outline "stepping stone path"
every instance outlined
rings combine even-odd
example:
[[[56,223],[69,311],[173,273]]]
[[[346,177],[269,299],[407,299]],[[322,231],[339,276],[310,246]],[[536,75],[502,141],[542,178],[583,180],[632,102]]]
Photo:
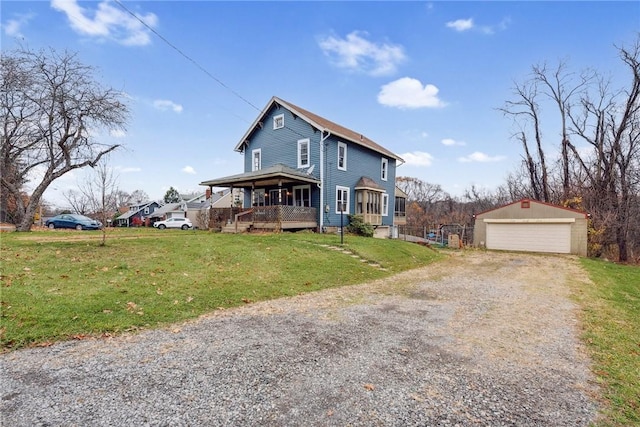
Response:
[[[372,268],[376,268],[382,271],[387,271],[387,269],[382,267],[380,264],[367,260],[363,258],[349,250],[341,247],[324,244],[320,244],[320,246],[328,249],[342,252],[343,254],[351,256],[352,258],[359,259],[361,263],[365,263]]]

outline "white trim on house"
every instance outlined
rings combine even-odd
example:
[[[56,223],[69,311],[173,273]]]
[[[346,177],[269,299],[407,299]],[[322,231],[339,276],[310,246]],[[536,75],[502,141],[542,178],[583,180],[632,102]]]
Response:
[[[261,149],[256,149],[252,150],[252,171],[253,171],[261,170]],[[256,155],[257,157],[257,163],[256,160]]]
[[[311,185],[302,185],[300,186],[292,186],[293,198],[293,205],[296,206],[311,207]],[[305,189],[306,191],[306,198],[305,195]]]
[[[350,188],[342,186],[336,186],[336,202],[335,213],[339,214],[341,213],[340,208],[340,204],[341,200],[344,204],[344,200],[346,197],[346,207],[344,211],[346,213],[350,213]]]
[[[310,138],[305,138],[297,141],[297,156],[298,168],[304,168],[310,166]]]
[[[338,170],[341,170],[346,171],[347,169],[347,144],[343,142],[338,142],[337,157],[337,166]],[[343,148],[344,154],[345,155],[341,156],[340,150],[342,148]],[[342,167],[341,164],[341,157],[342,157]]]
[[[278,114],[280,115],[275,115],[273,118],[273,128],[274,130],[284,128],[284,114]]]
[[[389,194],[387,193],[383,193],[382,196],[382,216],[389,216]]]
[[[388,163],[388,159],[386,158],[381,158],[381,180],[386,181],[387,181],[388,177],[388,167],[389,169]]]

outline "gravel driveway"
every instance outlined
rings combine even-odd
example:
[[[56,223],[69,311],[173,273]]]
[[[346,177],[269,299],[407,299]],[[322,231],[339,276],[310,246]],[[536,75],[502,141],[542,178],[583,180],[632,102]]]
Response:
[[[2,426],[210,426],[276,425],[281,426],[447,426],[451,425],[586,426],[597,416],[596,391],[587,360],[577,336],[576,308],[569,298],[568,280],[589,281],[574,258],[469,251],[440,263],[368,284],[334,289],[216,312],[192,322],[115,338],[67,342],[44,348],[25,349],[0,356]]]

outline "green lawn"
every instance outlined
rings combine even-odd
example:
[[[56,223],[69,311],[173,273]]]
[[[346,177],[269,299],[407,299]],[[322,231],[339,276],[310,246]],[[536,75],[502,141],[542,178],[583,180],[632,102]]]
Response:
[[[346,236],[344,247],[359,255],[360,259],[326,247],[330,245],[339,246],[340,236],[296,233],[237,235],[192,231],[144,229],[109,229],[107,246],[99,246],[101,232],[43,231],[27,233],[3,233],[0,237],[1,284],[0,351],[87,335],[110,334],[142,328],[148,328],[192,318],[213,310],[326,288],[361,283],[425,265],[441,257],[431,249],[407,242]]]
[[[583,309],[583,321],[585,329],[584,339],[589,347],[595,365],[594,370],[603,391],[603,395],[608,405],[604,412],[605,418],[597,425],[604,426],[621,426],[640,425],[640,266],[621,265],[600,261],[584,259],[582,263],[596,286],[582,287],[577,294]]]

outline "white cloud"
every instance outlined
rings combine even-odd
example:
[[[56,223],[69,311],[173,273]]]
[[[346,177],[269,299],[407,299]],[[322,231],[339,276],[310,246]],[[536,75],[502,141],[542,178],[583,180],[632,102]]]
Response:
[[[196,172],[194,168],[190,166],[184,166],[186,167],[182,168],[182,172],[189,174],[196,174]]]
[[[319,45],[325,55],[329,56],[332,61],[336,66],[353,71],[363,72],[374,76],[387,75],[391,74],[395,72],[399,64],[406,60],[406,57],[402,46],[385,43],[381,43],[377,44],[366,39],[367,33],[365,32],[353,31],[343,39],[332,36],[319,40]]]
[[[471,30],[478,31],[484,34],[489,35],[495,34],[498,31],[503,31],[507,29],[511,23],[511,17],[504,17],[498,24],[492,25],[485,25],[477,26],[474,22],[472,18],[466,19],[459,19],[455,21],[451,21],[446,23],[446,27],[454,29],[455,31],[462,32]]]
[[[498,162],[503,160],[507,157],[503,156],[490,156],[484,153],[480,152],[475,152],[467,156],[458,158],[459,162],[467,163],[472,162],[479,162],[483,163],[490,162]]]
[[[132,46],[141,46],[151,44],[150,31],[138,20],[125,11],[115,6],[107,0],[98,3],[97,11],[81,7],[76,0],[51,0],[51,7],[66,14],[72,29],[82,35],[115,41],[120,44]],[[157,16],[151,12],[144,15],[138,14],[136,15],[151,27],[155,27],[158,21]]]
[[[183,105],[177,104],[169,100],[155,100],[153,103],[154,108],[163,111],[171,110],[175,112],[176,113],[181,113],[183,109]]]
[[[463,146],[467,144],[463,141],[457,141],[453,139],[449,138],[446,138],[441,140],[441,143],[446,146]]]
[[[451,21],[446,23],[446,27],[454,29],[456,31],[461,32],[469,30],[473,28],[474,26],[473,20],[474,19],[471,18],[467,19],[459,19],[455,21]]]
[[[440,100],[437,95],[439,90],[436,86],[429,84],[423,86],[419,80],[407,77],[405,77],[382,86],[377,98],[379,103],[383,105],[405,109],[430,108],[443,107],[447,104]]]
[[[405,160],[405,165],[420,166],[431,166],[433,160],[433,156],[426,152],[415,151],[406,153],[400,155],[401,158]]]
[[[5,24],[1,24],[5,34],[10,37],[25,38],[24,34],[22,32],[22,27],[26,25],[34,16],[33,14],[16,14],[15,18],[7,20]]]

